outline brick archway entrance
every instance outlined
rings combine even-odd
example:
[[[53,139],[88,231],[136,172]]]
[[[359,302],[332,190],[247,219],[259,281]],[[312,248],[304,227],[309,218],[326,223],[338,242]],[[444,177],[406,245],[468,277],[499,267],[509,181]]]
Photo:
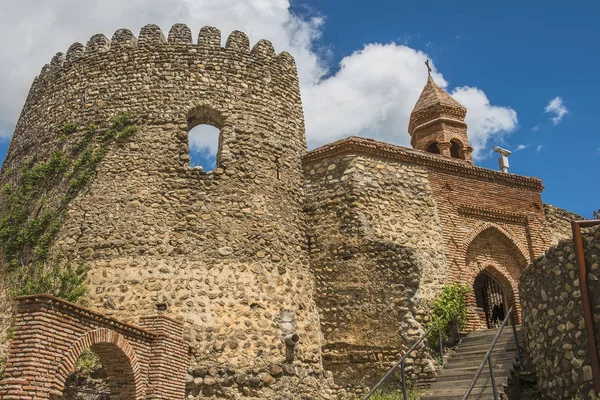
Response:
[[[48,295],[17,297],[17,312],[13,339],[10,347],[4,379],[0,383],[0,398],[28,400],[56,400],[61,398],[66,381],[73,370],[76,361],[85,349],[90,349],[98,355],[108,375],[111,399],[122,400],[183,400],[185,395],[185,379],[188,363],[188,347],[183,340],[183,327],[181,323],[162,315],[140,318],[140,327],[128,324]]]
[[[100,328],[87,333],[74,344],[58,366],[56,370],[55,387],[62,393],[67,379],[74,369],[76,360],[87,348],[98,356],[107,375],[111,399],[119,400],[142,399],[144,394],[140,373],[141,369],[137,359],[135,350],[122,335],[108,329]],[[58,400],[63,397],[55,394],[50,396],[50,400]]]

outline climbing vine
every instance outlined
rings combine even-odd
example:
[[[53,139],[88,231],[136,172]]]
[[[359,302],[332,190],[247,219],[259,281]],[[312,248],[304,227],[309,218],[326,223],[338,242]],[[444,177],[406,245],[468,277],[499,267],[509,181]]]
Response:
[[[442,336],[442,340],[446,340],[450,331],[457,328],[456,323],[460,329],[464,329],[466,322],[466,316],[467,308],[465,299],[465,295],[470,292],[469,286],[458,284],[450,284],[444,286],[440,295],[434,300],[433,307],[430,314],[431,318],[430,326],[434,326],[429,336],[429,343],[436,348],[439,346],[439,336],[438,332],[441,330]]]
[[[9,182],[1,188],[2,198],[0,225],[0,240],[3,266],[14,295],[23,295],[39,293],[50,293],[68,301],[79,302],[86,291],[86,265],[73,266],[59,254],[50,254],[51,246],[65,218],[68,205],[94,177],[98,166],[112,144],[125,141],[137,132],[131,114],[125,113],[116,116],[110,123],[103,136],[99,137],[99,128],[94,122],[84,127],[71,123],[66,124],[60,129],[58,146],[45,161],[36,156],[27,160],[20,171],[5,171]]]

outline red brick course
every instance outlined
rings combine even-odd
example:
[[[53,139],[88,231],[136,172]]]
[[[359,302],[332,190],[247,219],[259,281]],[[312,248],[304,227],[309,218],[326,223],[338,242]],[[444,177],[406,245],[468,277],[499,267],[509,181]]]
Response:
[[[14,335],[7,362],[4,379],[0,384],[0,398],[7,400],[14,399],[58,399],[62,394],[66,380],[73,370],[76,360],[88,348],[98,355],[106,371],[109,381],[111,399],[123,400],[140,399],[167,399],[178,400],[184,398],[185,378],[188,362],[188,349],[183,340],[181,323],[164,316],[145,317],[141,321],[142,327],[124,323],[49,295],[17,296],[17,311]]]

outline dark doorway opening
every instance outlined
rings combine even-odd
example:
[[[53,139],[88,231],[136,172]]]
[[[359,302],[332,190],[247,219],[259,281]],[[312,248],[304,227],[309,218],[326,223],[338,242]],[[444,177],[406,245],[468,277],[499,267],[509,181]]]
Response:
[[[488,328],[493,328],[502,323],[506,315],[506,303],[504,293],[500,285],[496,280],[486,273],[482,271],[476,279],[474,283],[474,290],[476,299],[477,307],[482,308],[485,314],[486,322]]]

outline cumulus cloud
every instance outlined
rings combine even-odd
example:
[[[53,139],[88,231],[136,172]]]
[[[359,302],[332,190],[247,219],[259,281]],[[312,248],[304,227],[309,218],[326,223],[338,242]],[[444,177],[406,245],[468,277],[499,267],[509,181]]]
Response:
[[[182,22],[190,26],[195,37],[203,25],[214,25],[223,32],[223,41],[232,30],[242,30],[249,36],[252,44],[262,38],[271,39],[277,51],[287,50],[295,57],[300,77],[308,139],[310,148],[350,135],[360,135],[408,146],[409,138],[407,131],[409,115],[426,80],[426,70],[423,64],[428,57],[424,52],[396,43],[380,44],[370,43],[346,57],[336,66],[327,65],[328,57],[316,49],[325,21],[322,16],[298,16],[291,12],[289,0],[150,0],[89,0],[82,2],[67,0],[30,0],[26,2],[0,0],[3,11],[0,15],[0,35],[9,38],[0,56],[0,87],[4,88],[0,101],[0,136],[10,136],[32,79],[57,51],[65,52],[73,41],[86,42],[93,34],[101,32],[110,37],[116,29],[126,27],[136,33],[146,23],[157,23],[166,33],[172,24]],[[481,158],[488,143],[515,130],[518,116],[511,108],[492,105],[483,90],[466,86],[455,89],[451,94],[468,109],[467,121],[475,158]],[[192,147],[216,151],[216,143],[204,143],[192,136]],[[434,66],[433,76],[440,87],[448,87],[444,77]]]
[[[564,100],[559,96],[557,96],[549,101],[549,102],[545,108],[545,113],[549,114],[551,115],[551,119],[555,125],[559,123],[564,117],[568,112],[568,110],[564,103]]]
[[[483,91],[475,87],[470,87],[466,86],[457,88],[450,94],[468,109],[466,119],[468,126],[468,133],[471,144],[474,149],[473,154],[473,158],[478,159],[483,158],[483,152],[489,141],[497,140],[516,129],[518,125],[517,113],[512,108],[492,105]]]

